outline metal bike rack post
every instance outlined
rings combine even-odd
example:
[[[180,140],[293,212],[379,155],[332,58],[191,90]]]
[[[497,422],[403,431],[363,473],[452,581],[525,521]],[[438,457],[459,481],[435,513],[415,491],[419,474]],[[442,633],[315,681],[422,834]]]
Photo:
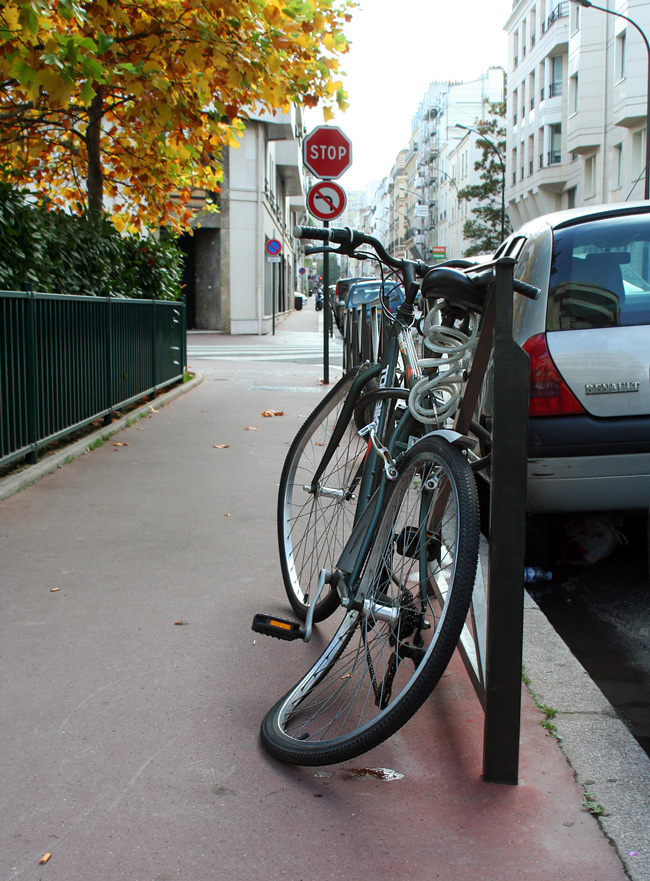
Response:
[[[483,777],[488,782],[517,784],[518,776],[522,675],[525,531],[527,464],[528,391],[529,358],[512,337],[514,258],[504,258],[496,264],[494,344],[494,396],[491,475],[488,595],[486,654],[486,680]]]
[[[463,402],[456,421],[457,430],[468,433],[490,354],[493,359],[493,420],[491,458],[489,542],[486,585],[480,567],[468,623],[462,634],[459,650],[485,712],[483,766],[483,779],[487,782],[514,784],[518,782],[520,720],[521,707],[524,591],[523,582],[525,542],[529,360],[527,355],[514,340],[512,331],[514,258],[502,257],[495,266],[495,292],[486,305],[486,312]]]

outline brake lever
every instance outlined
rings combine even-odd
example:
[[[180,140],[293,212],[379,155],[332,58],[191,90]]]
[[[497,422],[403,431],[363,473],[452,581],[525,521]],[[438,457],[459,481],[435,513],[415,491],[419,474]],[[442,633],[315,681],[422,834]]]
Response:
[[[307,256],[320,253],[341,253],[336,249],[325,246],[307,246],[304,252]]]

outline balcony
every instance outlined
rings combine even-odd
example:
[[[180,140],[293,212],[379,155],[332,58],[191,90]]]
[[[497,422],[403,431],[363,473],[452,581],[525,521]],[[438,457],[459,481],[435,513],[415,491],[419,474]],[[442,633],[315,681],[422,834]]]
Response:
[[[570,4],[565,0],[565,2],[560,2],[553,10],[544,23],[543,21],[542,26],[543,33],[546,33],[552,26],[555,22],[561,18],[568,17],[569,13],[568,9]]]

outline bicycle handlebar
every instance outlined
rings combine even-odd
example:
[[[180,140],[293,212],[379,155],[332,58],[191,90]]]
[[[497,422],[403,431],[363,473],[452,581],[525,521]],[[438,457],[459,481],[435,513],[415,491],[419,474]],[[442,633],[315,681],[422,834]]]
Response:
[[[395,258],[388,254],[381,242],[374,237],[348,227],[341,228],[304,227],[296,225],[293,230],[296,238],[314,240],[339,245],[339,250],[350,255],[361,245],[368,245],[373,248],[382,262],[396,269],[403,269],[408,265],[416,277],[425,277],[430,271],[435,278],[436,266],[430,266],[420,261],[408,261]],[[442,271],[444,267],[455,270],[463,278],[464,282],[476,285],[478,287],[486,287],[493,279],[494,263],[487,264],[484,271],[480,273],[481,267],[464,260],[451,260],[439,266]],[[537,299],[541,291],[536,287],[514,277],[513,285],[516,292],[531,299]],[[474,268],[480,271],[478,277],[471,279],[462,270],[470,271]]]
[[[430,267],[422,263],[400,260],[389,255],[380,241],[374,237],[348,227],[344,228],[327,228],[294,226],[294,237],[302,239],[310,239],[339,245],[341,251],[349,255],[362,245],[369,245],[375,250],[381,261],[395,269],[403,269],[406,263],[410,263],[416,270],[416,275],[424,275]]]

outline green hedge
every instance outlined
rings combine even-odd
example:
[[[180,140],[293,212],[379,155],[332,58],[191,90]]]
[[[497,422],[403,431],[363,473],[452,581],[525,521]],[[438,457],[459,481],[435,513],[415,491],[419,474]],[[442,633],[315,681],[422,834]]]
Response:
[[[48,211],[44,205],[29,205],[23,193],[5,183],[0,183],[0,290],[20,290],[27,286],[34,290],[51,293],[174,300],[180,297],[182,273],[182,253],[173,241],[120,235],[106,216],[97,221],[91,221],[87,215],[71,215],[59,210]]]

